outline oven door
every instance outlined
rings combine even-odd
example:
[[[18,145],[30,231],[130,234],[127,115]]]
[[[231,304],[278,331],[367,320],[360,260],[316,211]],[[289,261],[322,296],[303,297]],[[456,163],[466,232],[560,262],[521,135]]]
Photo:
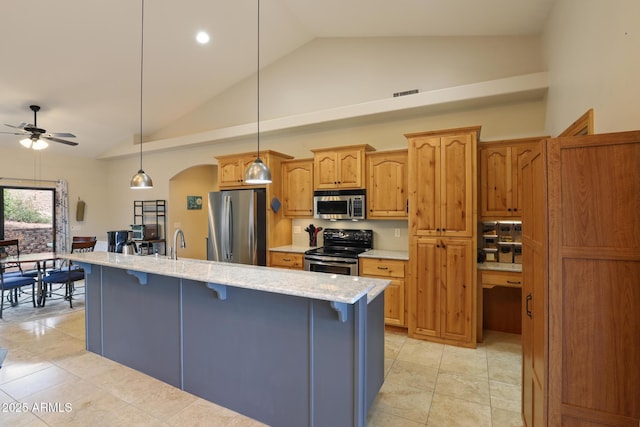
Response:
[[[324,257],[311,255],[306,255],[304,261],[304,269],[307,271],[344,275],[358,275],[358,262],[357,258]]]

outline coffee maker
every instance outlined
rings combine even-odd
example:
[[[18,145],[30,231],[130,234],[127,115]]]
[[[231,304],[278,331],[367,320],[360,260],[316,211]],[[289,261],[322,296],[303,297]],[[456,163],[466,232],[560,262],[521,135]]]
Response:
[[[129,230],[120,230],[118,231],[107,231],[107,235],[108,251],[113,252],[122,253],[124,245],[129,241]]]

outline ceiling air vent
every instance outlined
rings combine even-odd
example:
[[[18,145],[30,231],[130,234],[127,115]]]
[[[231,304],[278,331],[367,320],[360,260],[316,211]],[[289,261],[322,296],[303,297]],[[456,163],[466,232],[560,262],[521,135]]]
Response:
[[[417,94],[419,91],[418,89],[415,89],[406,91],[398,92],[397,92],[393,94],[393,97],[397,97],[409,95],[413,94]]]

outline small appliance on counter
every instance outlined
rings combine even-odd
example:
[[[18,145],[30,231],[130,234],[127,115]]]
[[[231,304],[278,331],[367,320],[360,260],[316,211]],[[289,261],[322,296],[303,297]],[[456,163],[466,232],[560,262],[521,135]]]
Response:
[[[108,252],[113,252],[122,253],[124,245],[130,240],[129,238],[130,230],[119,230],[117,231],[107,231],[107,248]]]
[[[157,224],[132,224],[131,227],[132,234],[131,238],[136,241],[149,240],[159,239],[159,228]]]

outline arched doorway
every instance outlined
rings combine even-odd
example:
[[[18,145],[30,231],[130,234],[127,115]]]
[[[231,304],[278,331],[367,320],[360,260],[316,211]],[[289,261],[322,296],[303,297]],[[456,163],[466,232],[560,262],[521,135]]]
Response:
[[[173,235],[176,228],[181,228],[185,236],[186,248],[179,250],[178,254],[179,258],[207,259],[206,248],[206,240],[208,232],[208,226],[207,217],[208,213],[207,204],[207,196],[209,192],[218,190],[217,177],[217,165],[198,165],[186,169],[173,176],[169,182],[169,213],[170,223],[167,228],[167,246],[173,246]]]

